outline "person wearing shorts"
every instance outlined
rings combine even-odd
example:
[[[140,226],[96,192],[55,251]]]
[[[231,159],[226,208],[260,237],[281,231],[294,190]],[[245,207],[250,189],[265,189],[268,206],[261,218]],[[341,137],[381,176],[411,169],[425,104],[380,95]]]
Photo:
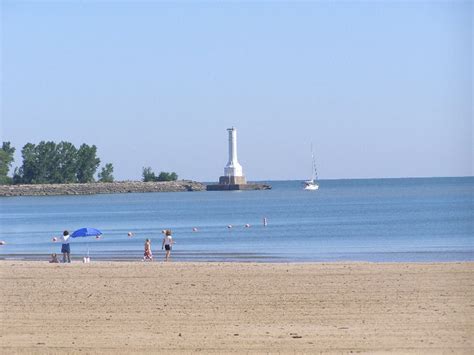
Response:
[[[164,248],[166,253],[165,254],[165,261],[168,261],[170,257],[171,249],[172,251],[172,246],[174,243],[173,239],[171,235],[171,231],[170,230],[166,230],[164,234],[165,234],[163,240],[162,245],[162,249]]]
[[[63,236],[61,238],[62,245],[61,248],[61,252],[63,255],[63,263],[67,263],[65,262],[71,263],[70,254],[70,248],[69,241],[68,241],[70,237],[69,233],[67,230],[63,232]]]

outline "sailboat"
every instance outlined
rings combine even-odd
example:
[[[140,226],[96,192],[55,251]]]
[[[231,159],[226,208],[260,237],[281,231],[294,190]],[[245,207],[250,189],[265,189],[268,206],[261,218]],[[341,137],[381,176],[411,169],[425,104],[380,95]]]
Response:
[[[314,155],[312,147],[311,146],[312,160],[312,175],[311,179],[304,182],[304,189],[307,190],[318,190],[319,188],[319,186],[317,182],[317,173]]]

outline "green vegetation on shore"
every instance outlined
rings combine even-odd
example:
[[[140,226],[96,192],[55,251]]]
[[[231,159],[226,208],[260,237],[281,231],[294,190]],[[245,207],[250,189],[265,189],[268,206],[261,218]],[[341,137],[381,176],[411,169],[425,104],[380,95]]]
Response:
[[[0,185],[8,184],[12,184],[12,178],[8,176],[8,173],[14,160],[14,156],[15,148],[11,147],[9,142],[3,142],[2,147],[0,150]]]
[[[21,149],[22,165],[14,169],[12,178],[8,175],[14,161],[15,148],[11,146],[10,142],[3,142],[0,152],[0,185],[16,184],[56,184],[89,183],[96,181],[95,177],[101,161],[97,154],[97,149],[95,145],[90,146],[84,143],[78,149],[70,142],[61,141],[59,144],[51,141],[42,141],[37,144],[28,143]],[[157,177],[150,168],[143,168],[143,181],[176,181],[178,177],[176,173],[161,172]],[[96,177],[98,182],[114,182],[113,172],[115,167],[110,163],[106,163]]]
[[[162,181],[175,181],[178,179],[178,175],[174,172],[170,173],[161,171],[158,177],[157,177],[150,167],[144,167],[142,171],[142,178],[144,182],[148,182],[153,181],[151,182]]]

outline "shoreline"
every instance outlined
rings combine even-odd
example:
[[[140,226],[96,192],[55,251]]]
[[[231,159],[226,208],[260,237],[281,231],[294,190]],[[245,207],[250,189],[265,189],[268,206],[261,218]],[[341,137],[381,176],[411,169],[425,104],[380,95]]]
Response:
[[[0,261],[2,309],[2,324],[0,353],[85,353],[186,353],[200,351],[204,353],[319,353],[379,352],[416,354],[469,353],[474,352],[474,262],[432,263],[370,263],[366,262],[310,263],[275,263],[197,262],[103,262],[56,264],[38,261]]]
[[[333,260],[324,259],[320,260],[291,260],[274,258],[270,257],[254,258],[241,257],[229,258],[217,258],[213,259],[203,258],[180,258],[173,254],[173,263],[186,264],[216,264],[220,263],[225,264],[256,264],[260,265],[264,264],[275,265],[309,265],[313,264],[317,265],[326,264],[380,264],[384,265],[389,264],[393,265],[410,264],[474,264],[474,260],[460,260],[456,259],[448,260],[403,260],[401,261],[387,260],[339,259]],[[9,256],[0,255],[0,262],[5,262],[48,263],[52,254],[46,254],[41,257]],[[142,257],[104,258],[99,258],[90,256],[90,263],[133,263],[142,263]],[[164,254],[154,254],[152,263],[161,263],[164,258]],[[72,264],[82,264],[84,256],[76,257],[71,256]],[[63,254],[56,252],[58,259],[61,260]],[[57,263],[62,265],[62,262]]]
[[[437,266],[442,267],[445,265],[463,265],[474,270],[474,261],[459,261],[435,262],[431,261],[421,262],[395,262],[391,261],[383,262],[359,261],[320,261],[298,262],[281,262],[276,263],[272,262],[244,261],[185,261],[175,260],[171,256],[171,261],[165,262],[162,258],[151,261],[135,260],[91,260],[89,264],[84,264],[82,259],[75,259],[70,263],[51,263],[47,260],[28,260],[0,259],[0,268],[4,268],[6,264],[12,262],[10,266],[43,267],[46,265],[59,267],[60,266],[68,267],[81,265],[84,267],[91,267],[91,265],[111,267],[116,264],[130,264],[130,266],[139,265],[174,265],[178,267],[188,266],[203,267],[220,265],[226,267],[231,267],[232,265],[250,267],[258,266],[265,267],[274,267],[279,268],[285,266],[292,266],[296,267],[307,266],[315,267],[320,266],[345,267],[349,265],[370,265],[375,267],[400,266],[406,267],[411,265],[416,266]],[[474,282],[474,272],[471,280]],[[62,255],[58,254],[58,258]]]
[[[172,255],[175,262],[192,263],[227,263],[290,264],[353,263],[378,263],[382,264],[425,263],[474,263],[474,258],[471,251],[452,251],[443,253],[441,258],[439,251],[430,256],[425,253],[421,256],[416,253],[404,252],[395,256],[391,252],[389,256],[382,253],[370,253],[362,255],[349,254],[344,257],[327,255],[321,255],[310,259],[300,257],[267,253],[249,252],[227,252],[219,251],[211,252],[174,250]],[[93,251],[89,253],[91,262],[140,262],[143,257],[143,251],[133,249],[119,252],[101,252]],[[48,252],[34,253],[0,253],[0,261],[48,262],[53,252],[61,257],[60,246],[56,249]],[[74,263],[82,263],[83,257],[88,254],[83,251],[73,251],[71,258]],[[164,251],[159,249],[152,249],[154,260],[158,262],[164,257]],[[5,244],[0,247],[0,252],[5,251],[9,246]]]

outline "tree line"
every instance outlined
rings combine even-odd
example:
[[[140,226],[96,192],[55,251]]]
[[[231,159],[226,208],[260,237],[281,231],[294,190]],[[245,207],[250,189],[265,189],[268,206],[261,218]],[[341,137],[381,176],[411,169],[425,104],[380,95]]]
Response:
[[[12,178],[8,175],[14,161],[15,148],[11,146],[11,142],[3,142],[0,151],[0,184],[39,184],[88,183],[96,181],[95,176],[101,161],[97,154],[97,146],[84,144],[77,148],[71,143],[63,141],[59,143],[42,141],[38,144],[27,143],[22,149],[22,165],[14,169]],[[157,177],[149,167],[143,168],[142,175],[143,181],[175,181],[178,177],[176,173],[161,172]],[[114,169],[112,163],[106,163],[96,177],[98,182],[114,182],[113,172]]]
[[[146,182],[153,181],[175,181],[178,179],[178,175],[174,172],[168,173],[169,172],[164,172],[162,171],[157,177],[150,167],[147,167],[142,169],[142,181]]]

